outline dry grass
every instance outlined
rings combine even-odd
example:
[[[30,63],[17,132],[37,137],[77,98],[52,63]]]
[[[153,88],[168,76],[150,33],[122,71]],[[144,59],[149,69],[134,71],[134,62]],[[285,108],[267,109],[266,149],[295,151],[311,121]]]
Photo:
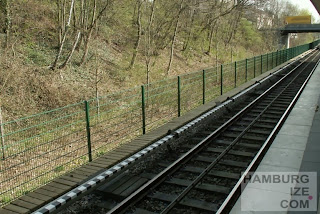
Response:
[[[5,159],[0,160],[0,202],[3,205],[35,188],[45,184],[52,179],[81,165],[88,162],[87,136],[84,103],[80,102],[61,108],[14,120],[3,124],[5,132],[4,138],[5,142]],[[122,144],[127,143],[142,134],[141,87],[136,87],[95,99],[89,100],[90,111],[91,142],[94,159],[105,154]],[[177,78],[171,78],[145,86],[147,132],[153,130],[177,116],[178,110],[177,101]],[[182,114],[202,104],[203,88],[203,71],[185,74],[181,76],[181,108]],[[206,80],[206,102],[220,95],[221,74],[219,66],[206,70],[205,74]],[[223,65],[223,89],[224,93],[234,88],[234,64]],[[48,89],[44,85],[50,83],[32,84],[33,77],[21,75],[16,77],[28,79],[25,84],[14,87],[13,92],[21,87],[30,87],[34,90],[44,91]],[[237,68],[237,85],[245,81],[245,73],[244,64],[242,60]],[[48,92],[46,99],[50,99],[46,102],[49,107],[52,102],[61,100]],[[15,79],[9,76],[5,82],[9,84],[13,83]],[[267,68],[266,62],[263,66],[264,72]],[[43,81],[40,74],[38,81]]]

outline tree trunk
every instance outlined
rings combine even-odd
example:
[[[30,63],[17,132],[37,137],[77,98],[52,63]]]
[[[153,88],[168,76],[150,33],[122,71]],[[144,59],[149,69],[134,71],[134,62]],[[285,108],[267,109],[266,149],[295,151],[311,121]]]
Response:
[[[82,30],[81,36],[77,46],[76,49],[78,51],[80,50],[82,43],[83,39],[84,40],[85,18],[86,11],[85,8],[85,4],[87,4],[83,1],[85,0],[81,0],[80,5],[80,12],[79,25]]]
[[[57,0],[58,12],[58,19],[59,33],[58,44],[59,48],[62,42],[63,35],[65,31],[65,24],[66,26],[65,18],[66,4],[66,0]],[[63,2],[60,2],[61,1]]]
[[[75,11],[76,7],[73,7],[73,28],[74,30],[77,29],[77,24],[76,13],[76,9]]]
[[[100,118],[100,104],[99,95],[98,84],[100,81],[98,77],[99,75],[99,68],[97,68],[95,74],[95,93],[97,104],[97,118],[99,122]]]
[[[3,121],[1,107],[0,105],[0,132],[1,140],[2,156],[3,161],[5,158],[5,151],[4,147],[5,145],[5,141],[4,137],[3,137],[5,133],[4,132]]]
[[[153,0],[152,4],[151,13],[149,19],[147,33],[147,38],[145,54],[146,56],[146,84],[148,85],[150,81],[150,71],[151,53],[151,28],[153,21],[154,17],[155,7],[156,0]]]
[[[132,57],[130,64],[129,69],[132,69],[134,66],[136,58],[138,51],[139,46],[141,38],[141,28],[142,30],[141,21],[141,10],[142,2],[139,0],[137,0],[137,8],[138,6],[137,18],[136,22],[137,28],[137,39],[134,45],[134,49]]]
[[[76,36],[75,41],[73,45],[72,49],[67,58],[63,64],[59,66],[59,69],[63,69],[70,61],[73,54],[76,48],[80,38],[81,34],[81,33],[79,30]]]
[[[167,69],[167,75],[169,75],[169,71],[170,72],[173,59],[174,49],[175,40],[177,32],[178,26],[178,21],[177,19],[176,23],[173,37],[171,43],[170,56],[169,63]]]
[[[88,35],[83,37],[84,43],[84,51],[83,55],[79,64],[80,66],[84,64],[86,60],[88,54],[89,46],[89,41],[90,41],[93,30],[93,29],[92,27],[89,31]]]
[[[192,29],[194,21],[195,13],[195,9],[192,9],[190,17],[190,26],[186,41],[184,42],[182,51],[184,51],[188,48],[191,36],[192,36]]]
[[[60,45],[62,38],[62,30],[60,24],[62,19],[61,14],[62,14],[61,11],[61,7],[62,7],[60,3],[60,0],[56,0],[57,8],[57,16],[58,32],[58,46]]]
[[[11,25],[11,21],[10,4],[10,0],[6,0],[5,3],[5,17],[6,15],[5,20],[6,31],[5,44],[5,49],[8,49],[10,41]]]
[[[208,47],[207,54],[210,55],[212,47],[213,38],[215,25],[216,25],[216,20],[212,26],[211,26],[209,38],[209,43]]]
[[[52,70],[55,70],[57,66],[57,64],[61,56],[61,55],[66,38],[68,32],[70,27],[72,15],[74,4],[75,0],[72,0],[70,8],[70,10],[67,24],[66,24],[64,32],[59,49],[58,53],[57,54],[54,62],[52,66],[51,67]]]
[[[218,40],[216,43],[216,49],[215,62],[216,66],[218,66]]]
[[[96,15],[97,3],[96,5],[97,0],[94,0],[94,5],[92,18],[90,26],[88,27],[86,31],[87,31],[87,36],[84,37],[85,46],[84,53],[81,60],[80,65],[80,66],[84,64],[86,60],[88,54],[89,46],[89,42],[90,42],[93,30],[96,25],[98,21],[102,16],[103,14],[106,10],[109,5],[109,0],[104,7],[99,13],[96,17]],[[85,26],[87,26],[86,23]]]
[[[180,16],[182,12],[182,9],[184,0],[182,0],[180,3],[180,7],[177,18],[176,22],[173,36],[171,41],[171,45],[170,56],[169,63],[167,69],[167,74],[168,76],[171,68],[171,67],[173,59],[174,50],[174,46],[177,33],[178,29],[179,22]]]
[[[236,14],[236,18],[235,19],[231,21],[230,26],[230,33],[227,39],[226,45],[230,44],[230,43],[237,31],[238,25],[240,21],[241,15]]]

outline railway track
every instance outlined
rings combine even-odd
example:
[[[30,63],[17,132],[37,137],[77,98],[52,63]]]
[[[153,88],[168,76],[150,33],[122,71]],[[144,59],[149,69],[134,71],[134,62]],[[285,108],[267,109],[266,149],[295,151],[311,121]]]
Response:
[[[117,213],[121,212],[136,213],[207,213],[227,211],[219,209],[239,179],[242,172],[246,170],[274,129],[283,115],[286,111],[319,60],[319,53],[317,52],[285,76],[274,85],[258,97],[252,101],[248,100],[236,109],[237,114],[233,116],[234,112],[228,114],[222,117],[226,121],[220,126],[208,126],[206,130],[197,134],[187,143],[182,146],[182,152],[188,151],[172,163],[168,156],[165,161],[161,161],[158,165],[164,168],[160,173],[156,174],[147,172],[140,174],[141,178],[151,179],[150,180],[111,210],[108,213]]]
[[[251,94],[239,104],[235,105],[232,109],[227,107],[224,114],[208,121],[200,130],[173,146],[168,146],[161,154],[156,157],[154,162],[148,164],[142,169],[128,170],[109,182],[99,187],[93,194],[99,198],[99,203],[95,203],[89,210],[84,208],[83,213],[193,213],[228,213],[239,193],[240,184],[246,173],[255,169],[269,144],[273,139],[286,116],[295,102],[318,63],[320,56],[320,52],[316,50],[303,59],[291,65],[289,70],[278,76],[278,80],[270,83],[265,91],[259,90]],[[175,136],[179,137],[177,132],[173,132]]]

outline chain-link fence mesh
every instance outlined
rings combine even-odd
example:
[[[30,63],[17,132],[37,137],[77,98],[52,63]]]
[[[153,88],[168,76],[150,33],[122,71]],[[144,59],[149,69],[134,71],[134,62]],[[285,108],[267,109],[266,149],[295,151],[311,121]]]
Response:
[[[76,104],[12,121],[2,124],[4,132],[2,137],[4,145],[1,149],[2,151],[0,163],[0,192],[1,204],[5,204],[14,198],[26,193],[31,190],[40,186],[54,178],[78,166],[87,162],[86,155],[87,151],[85,126],[84,107],[82,103]]]
[[[168,121],[191,110],[204,103],[212,100],[218,96],[230,90],[298,55],[318,45],[320,41],[292,48],[278,51],[244,60],[218,66],[172,78],[108,95],[92,99],[83,103],[78,103],[49,111],[7,122],[1,123],[0,136],[1,147],[0,152],[0,202],[1,206],[26,193],[47,183],[54,178],[105,154],[121,144],[128,142],[140,135],[150,131],[164,124]]]

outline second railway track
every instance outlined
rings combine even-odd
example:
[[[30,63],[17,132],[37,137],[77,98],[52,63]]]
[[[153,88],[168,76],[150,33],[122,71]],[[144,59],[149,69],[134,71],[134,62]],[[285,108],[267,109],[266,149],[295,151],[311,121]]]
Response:
[[[248,166],[253,167],[252,163],[257,159],[265,145],[266,140],[270,138],[270,134],[274,134],[284,116],[295,100],[318,63],[320,56],[318,49],[314,51],[301,60],[291,65],[289,70],[279,75],[277,80],[269,83],[267,89],[256,91],[239,103],[225,109],[224,113],[212,119],[208,119],[201,129],[191,134],[177,143],[166,148],[155,157],[153,162],[148,162],[142,169],[128,170],[109,182],[101,186],[93,193],[93,197],[99,198],[99,202],[95,203],[89,210],[86,208],[76,213],[185,213],[200,213],[227,212],[232,204],[232,197],[241,177],[241,172],[248,170]],[[173,132],[178,137],[178,132]],[[65,209],[62,213],[68,213]]]

